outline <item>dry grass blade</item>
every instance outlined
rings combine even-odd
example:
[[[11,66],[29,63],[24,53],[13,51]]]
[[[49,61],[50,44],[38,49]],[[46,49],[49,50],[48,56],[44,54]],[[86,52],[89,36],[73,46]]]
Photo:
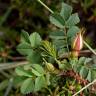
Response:
[[[23,62],[18,62],[8,63],[4,63],[0,64],[0,70],[4,70],[14,68],[20,66],[22,66],[28,64],[28,62],[26,61],[21,61]]]

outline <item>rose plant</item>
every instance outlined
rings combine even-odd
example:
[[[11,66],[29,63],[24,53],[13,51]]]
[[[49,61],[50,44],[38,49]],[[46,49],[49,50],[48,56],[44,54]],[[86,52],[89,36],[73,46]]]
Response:
[[[34,32],[29,35],[27,32],[23,31],[21,35],[21,43],[17,46],[17,50],[23,55],[27,58],[25,59],[28,60],[28,64],[20,67],[15,68],[16,75],[17,73],[16,80],[19,82],[15,82],[18,86],[16,87],[20,87],[20,90],[22,94],[33,94],[37,96],[70,96],[74,95],[75,96],[74,94],[85,86],[90,82],[91,82],[96,79],[96,66],[95,64],[91,64],[92,59],[91,58],[83,57],[79,56],[80,52],[83,47],[83,42],[82,29],[80,29],[77,25],[80,21],[79,16],[78,18],[78,13],[72,13],[72,8],[69,4],[62,3],[62,6],[60,12],[55,12],[51,11],[52,14],[50,16],[50,21],[55,27],[56,25],[56,29],[54,32],[50,32],[49,35],[49,39],[45,40],[42,39],[40,35],[36,32]],[[92,93],[92,90],[89,88],[80,93],[80,96],[84,96],[88,94],[95,94],[95,92]]]

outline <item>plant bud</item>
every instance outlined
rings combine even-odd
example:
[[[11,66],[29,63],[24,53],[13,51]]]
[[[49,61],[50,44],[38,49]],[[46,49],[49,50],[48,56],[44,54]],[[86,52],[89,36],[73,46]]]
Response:
[[[48,71],[52,72],[56,69],[55,68],[51,63],[46,63],[46,68],[47,66]]]
[[[74,39],[72,43],[72,50],[76,51],[80,51],[82,49],[83,45],[83,39],[81,35],[81,33],[80,31]]]
[[[74,39],[72,43],[72,49],[71,56],[74,57],[78,57],[80,51],[83,47],[83,39],[81,35],[81,32],[79,32]]]

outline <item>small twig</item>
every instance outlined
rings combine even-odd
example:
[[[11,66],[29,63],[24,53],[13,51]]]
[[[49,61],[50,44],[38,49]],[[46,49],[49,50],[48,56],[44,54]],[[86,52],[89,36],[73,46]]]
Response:
[[[0,73],[7,78],[11,77],[10,76],[10,75],[2,70],[2,72],[0,69]]]
[[[8,95],[11,90],[13,83],[13,79],[12,77],[9,81],[9,83],[4,95],[4,96],[8,96]]]
[[[83,88],[73,95],[74,96],[78,95],[80,93],[84,90],[88,88],[88,87],[92,85],[96,82],[96,78],[95,80],[84,87]]]
[[[96,53],[90,46],[89,44],[88,46],[88,43],[84,41],[83,42],[89,49],[95,56],[96,54]]]
[[[47,10],[53,14],[54,12],[47,6],[40,0],[37,0],[40,4],[44,6]]]
[[[20,66],[22,66],[28,64],[28,62],[26,61],[22,61],[24,62],[18,62],[10,63],[6,63],[0,64],[0,70],[4,70],[14,68]]]
[[[79,57],[83,56],[87,57],[92,55],[90,54],[94,53],[89,50],[81,50],[79,56]],[[68,58],[68,53],[66,52],[67,53],[62,53],[59,57],[58,59]]]
[[[14,61],[19,61],[22,60],[20,61],[25,60],[25,57],[16,57],[8,56],[8,59],[10,59]]]

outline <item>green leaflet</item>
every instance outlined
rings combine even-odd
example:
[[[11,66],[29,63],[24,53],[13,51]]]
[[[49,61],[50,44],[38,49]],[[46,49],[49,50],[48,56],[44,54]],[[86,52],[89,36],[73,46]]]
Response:
[[[21,93],[26,94],[30,93],[30,92],[34,91],[34,83],[32,79],[33,78],[26,78],[28,79],[24,80],[23,84],[21,86]]]

